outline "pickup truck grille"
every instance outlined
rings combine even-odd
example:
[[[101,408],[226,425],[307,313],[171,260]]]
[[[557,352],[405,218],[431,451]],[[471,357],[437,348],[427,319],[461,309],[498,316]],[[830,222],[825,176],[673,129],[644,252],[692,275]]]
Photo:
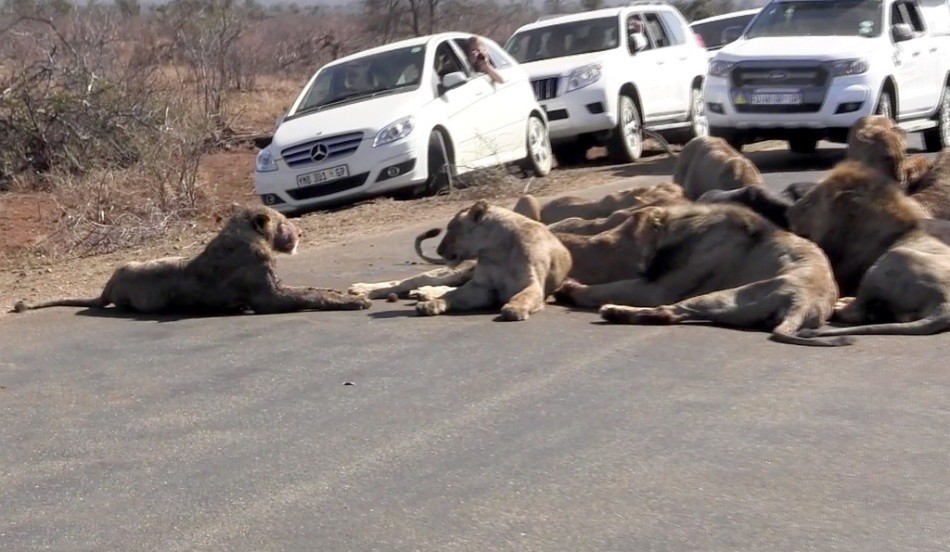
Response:
[[[349,155],[357,150],[363,137],[363,133],[356,132],[308,141],[281,150],[281,156],[289,167],[297,167],[335,159]],[[318,145],[322,145],[316,152],[314,148]],[[314,159],[315,152],[318,159]]]
[[[537,100],[539,101],[551,99],[558,96],[558,87],[559,77],[551,77],[549,78],[545,78],[532,80],[531,83]]]
[[[812,65],[778,66],[772,66],[738,65],[732,72],[732,84],[737,87],[754,86],[769,87],[773,86],[780,87],[790,86],[795,87],[820,87],[826,84],[828,73],[824,67],[812,64]]]

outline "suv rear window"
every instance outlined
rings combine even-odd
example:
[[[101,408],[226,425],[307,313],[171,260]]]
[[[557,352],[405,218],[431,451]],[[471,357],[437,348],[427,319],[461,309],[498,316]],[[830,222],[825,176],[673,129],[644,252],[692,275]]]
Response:
[[[608,17],[544,26],[515,33],[508,41],[505,47],[506,51],[520,63],[542,60],[607,50],[619,47],[619,17]]]

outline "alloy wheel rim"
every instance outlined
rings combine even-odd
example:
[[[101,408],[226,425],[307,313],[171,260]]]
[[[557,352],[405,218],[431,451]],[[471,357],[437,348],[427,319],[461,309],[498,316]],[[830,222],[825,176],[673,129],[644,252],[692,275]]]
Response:
[[[695,92],[694,90],[693,105],[694,121],[693,126],[695,136],[702,137],[708,136],[709,132],[708,133],[709,126],[708,119],[705,115],[704,102],[701,93]]]
[[[940,123],[940,131],[943,148],[950,147],[950,89],[946,89],[944,95],[943,104],[941,108]]]
[[[629,99],[625,98],[623,102],[623,107],[621,111],[624,133],[624,139],[629,151],[635,156],[639,155],[642,146],[639,133],[639,123],[634,115],[634,107]]]
[[[536,119],[532,118],[529,134],[529,146],[531,153],[536,165],[542,170],[546,170],[551,162],[552,155],[549,141],[545,139],[545,134],[543,131],[543,125]]]

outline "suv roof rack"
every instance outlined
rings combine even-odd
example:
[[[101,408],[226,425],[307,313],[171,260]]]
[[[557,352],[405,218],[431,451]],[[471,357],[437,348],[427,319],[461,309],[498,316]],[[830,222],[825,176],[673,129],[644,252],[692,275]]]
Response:
[[[633,0],[627,4],[628,6],[651,5],[669,5],[669,2],[666,0]]]

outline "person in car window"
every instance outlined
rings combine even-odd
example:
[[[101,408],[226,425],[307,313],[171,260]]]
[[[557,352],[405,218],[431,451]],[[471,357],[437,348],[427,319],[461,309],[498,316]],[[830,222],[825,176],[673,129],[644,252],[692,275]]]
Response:
[[[493,82],[498,83],[503,83],[504,79],[495,69],[491,60],[484,46],[477,37],[473,36],[467,40],[467,54],[469,62],[475,70],[489,75]]]

